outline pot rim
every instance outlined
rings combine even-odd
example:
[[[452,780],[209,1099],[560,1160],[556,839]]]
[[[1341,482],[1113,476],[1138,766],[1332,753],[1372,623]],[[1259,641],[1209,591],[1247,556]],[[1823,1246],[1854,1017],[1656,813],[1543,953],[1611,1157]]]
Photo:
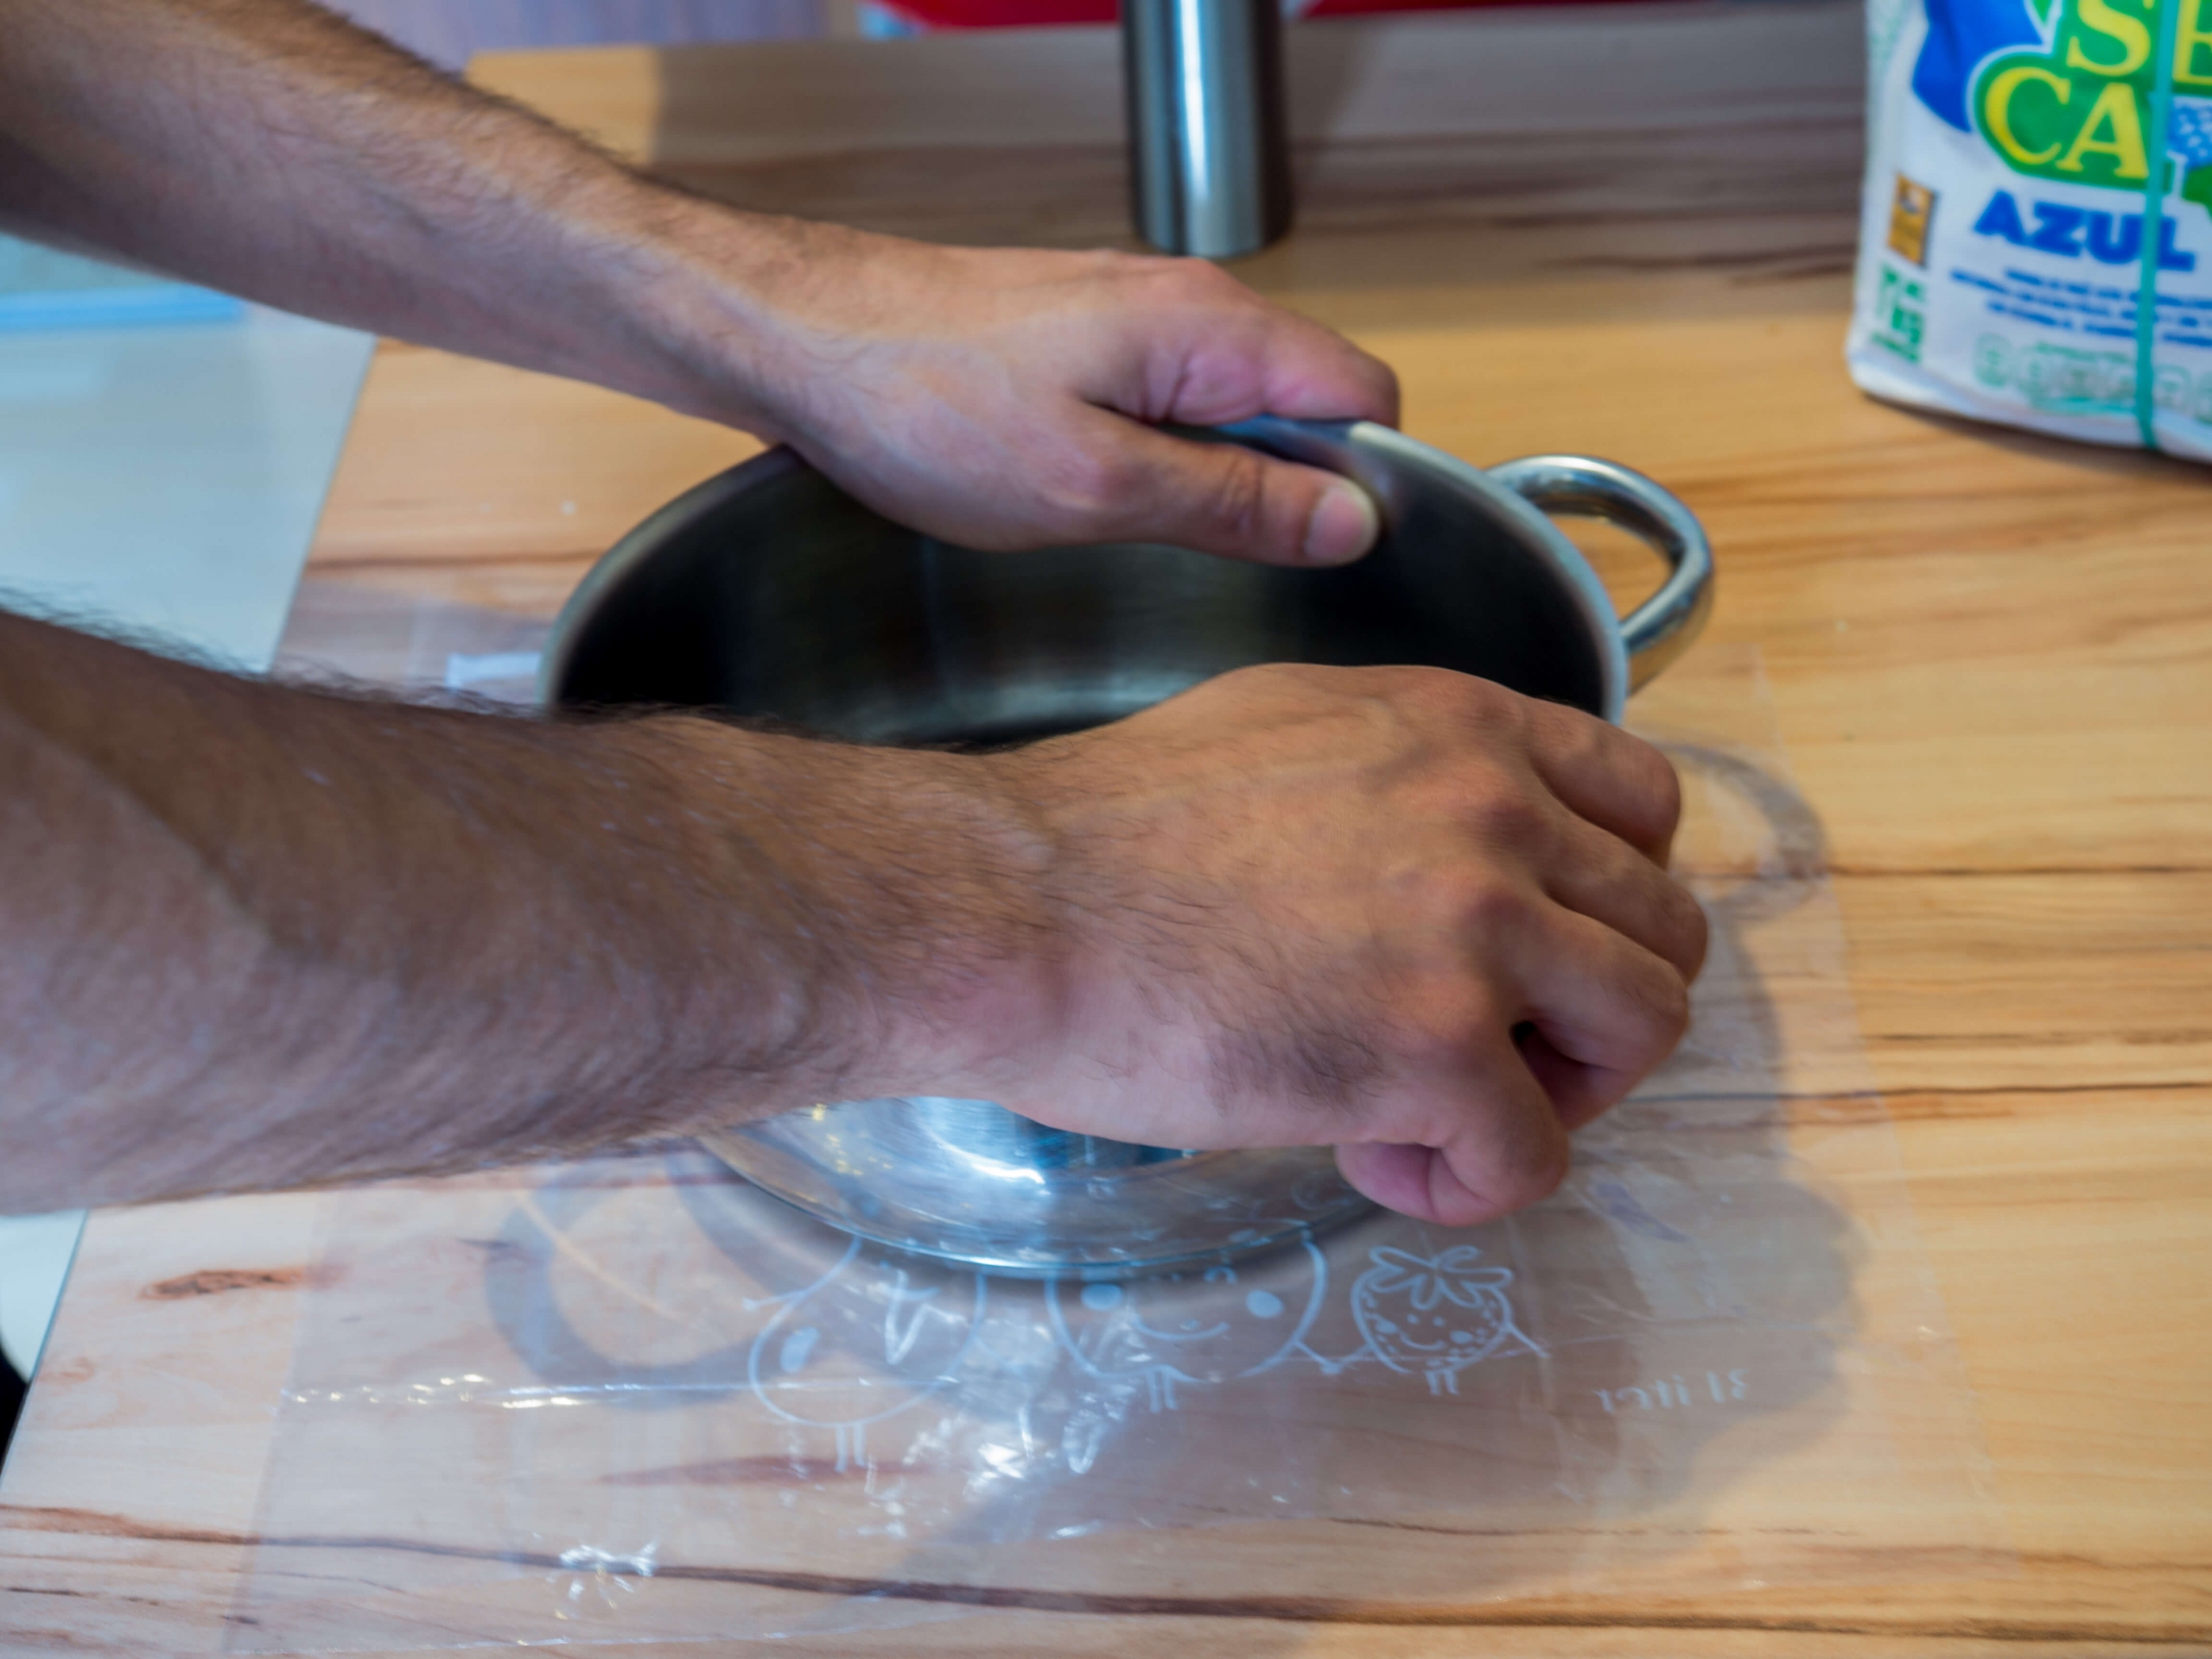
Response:
[[[1589,561],[1541,509],[1471,463],[1376,422],[1322,423],[1263,416],[1215,429],[1220,438],[1355,479],[1389,512],[1385,481],[1393,468],[1423,474],[1478,500],[1519,532],[1524,545],[1543,556],[1580,613],[1599,657],[1603,718],[1619,723],[1630,683],[1621,618]],[[607,594],[690,526],[762,485],[811,465],[787,445],[777,445],[705,479],[656,509],[621,537],[588,571],[557,613],[540,661],[537,682],[537,706],[549,711],[559,706],[558,691],[588,621]]]
[[[1575,605],[1599,652],[1604,719],[1619,724],[1631,681],[1622,621],[1593,567],[1550,518],[1518,492],[1497,480],[1487,471],[1392,427],[1372,422],[1317,423],[1264,415],[1218,430],[1280,457],[1314,464],[1359,481],[1380,498],[1382,479],[1370,484],[1357,462],[1371,455],[1404,470],[1427,474],[1482,501],[1520,531],[1524,543],[1544,556]]]

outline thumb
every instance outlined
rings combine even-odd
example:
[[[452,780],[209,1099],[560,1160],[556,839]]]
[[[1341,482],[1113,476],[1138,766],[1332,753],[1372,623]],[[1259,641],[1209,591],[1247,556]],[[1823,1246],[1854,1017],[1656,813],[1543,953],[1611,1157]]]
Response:
[[[1100,417],[1120,429],[1105,440],[1121,451],[1114,470],[1122,491],[1116,534],[1125,539],[1158,541],[1231,558],[1281,565],[1338,565],[1357,559],[1372,549],[1382,530],[1376,505],[1364,489],[1349,479],[1314,467],[1274,459],[1239,444],[1198,442],[1101,412]]]

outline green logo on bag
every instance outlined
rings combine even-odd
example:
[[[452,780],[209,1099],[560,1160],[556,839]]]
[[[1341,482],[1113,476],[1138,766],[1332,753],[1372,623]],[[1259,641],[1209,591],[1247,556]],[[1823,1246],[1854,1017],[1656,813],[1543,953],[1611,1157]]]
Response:
[[[1925,333],[1925,284],[1901,273],[1885,262],[1874,311],[1874,327],[1871,336],[1872,342],[1912,363],[1920,362]]]
[[[2037,9],[2052,30],[2050,46],[2003,53],[1985,65],[1974,80],[1970,105],[1978,130],[2015,171],[2037,178],[2143,193],[2149,181],[2148,128],[2160,4],[2178,4],[2172,85],[2177,92],[2212,95],[2212,0],[2044,0]],[[2192,168],[2184,194],[2197,198],[2212,169]]]

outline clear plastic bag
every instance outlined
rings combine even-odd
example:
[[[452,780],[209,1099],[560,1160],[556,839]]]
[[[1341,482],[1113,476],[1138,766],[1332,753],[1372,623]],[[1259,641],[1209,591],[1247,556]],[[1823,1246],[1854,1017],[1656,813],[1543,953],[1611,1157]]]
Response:
[[[1543,1593],[1645,1594],[2006,1569],[1972,1408],[1913,1230],[1892,1135],[1862,1058],[1817,827],[1781,769],[1755,657],[1707,650],[1638,704],[1636,721],[1675,754],[1691,802],[1679,856],[1713,918],[1713,948],[1689,1042],[1632,1100],[1580,1136],[1575,1172],[1556,1198],[1503,1224],[1455,1233],[1387,1216],[1235,1268],[1115,1287],[998,1281],[847,1238],[782,1207],[691,1147],[330,1194],[230,1648],[246,1652],[731,1638],[907,1624],[1002,1605],[1172,1611],[1179,1605],[1444,1607]]]

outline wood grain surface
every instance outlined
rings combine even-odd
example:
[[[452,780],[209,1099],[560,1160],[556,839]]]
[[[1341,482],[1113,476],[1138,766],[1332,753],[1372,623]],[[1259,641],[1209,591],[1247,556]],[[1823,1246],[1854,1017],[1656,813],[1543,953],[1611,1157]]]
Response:
[[[1794,852],[1840,905],[1863,1061],[1886,1100],[1919,1238],[1964,1363],[2018,1572],[1683,1594],[1557,1595],[1420,1611],[1313,1601],[1281,1582],[1236,1597],[1074,1606],[1041,1595],[946,1624],[787,1644],[810,1655],[1618,1656],[2212,1655],[2212,605],[2202,471],[1900,411],[1860,397],[1840,362],[1859,161],[1857,9],[1812,0],[1782,7],[1601,9],[1328,25],[1294,35],[1302,217],[1292,241],[1236,269],[1271,295],[1345,329],[1400,369],[1412,433],[1478,462],[1560,448],[1614,456],[1662,480],[1706,519],[1724,573],[1708,649],[1758,652],[1806,814]],[[275,1389],[289,1356],[317,1200],[296,1194],[96,1217],[0,1491],[0,1652],[217,1652],[254,1535]],[[1124,241],[1112,40],[1096,30],[972,38],[523,54],[479,61],[479,78],[730,200],[957,240]],[[456,653],[530,650],[588,562],[652,506],[755,448],[748,439],[593,390],[391,345],[377,359],[295,615],[287,660],[391,683],[436,683]],[[1598,536],[1592,552],[1624,600],[1651,576],[1642,555]],[[680,1643],[594,1652],[706,1653]]]

